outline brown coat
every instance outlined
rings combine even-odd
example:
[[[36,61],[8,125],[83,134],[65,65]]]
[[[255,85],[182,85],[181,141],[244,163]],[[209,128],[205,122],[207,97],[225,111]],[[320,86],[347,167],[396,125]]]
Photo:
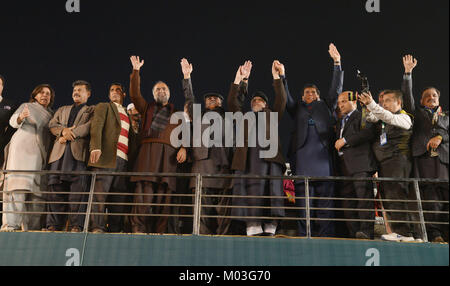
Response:
[[[245,147],[240,147],[236,148],[233,158],[231,169],[234,170],[245,171],[247,163],[248,141],[248,122],[245,120],[244,129],[244,139]],[[281,80],[274,80],[273,84],[276,95],[274,105],[273,112],[278,112],[278,123],[280,122],[286,107],[286,98],[287,98],[284,86]],[[231,112],[242,112],[242,107],[244,100],[244,95],[240,94],[239,85],[232,84],[230,90],[228,98],[228,107]],[[277,155],[273,158],[265,158],[264,161],[279,163],[285,168],[285,163],[286,161],[281,151],[281,143],[279,140]],[[270,127],[270,114],[271,110],[267,108],[264,112],[266,112],[266,126]],[[270,138],[270,129],[266,128],[266,138]]]
[[[92,120],[90,132],[91,136],[90,143],[90,151],[97,150],[101,150],[102,153],[98,162],[94,164],[89,163],[89,166],[108,169],[116,169],[117,145],[122,128],[118,108],[112,101],[108,103],[99,103],[95,108],[94,115]],[[131,117],[130,120],[130,127],[128,135],[128,162],[132,161],[134,156],[136,135],[131,126]]]
[[[49,164],[50,164],[62,158],[65,150],[66,144],[70,144],[72,153],[74,158],[79,161],[87,162],[88,156],[88,146],[89,142],[88,138],[92,116],[94,111],[95,106],[84,106],[78,113],[74,122],[75,129],[72,130],[76,137],[76,138],[73,142],[63,144],[59,143],[59,138],[62,137],[62,132],[64,128],[73,127],[71,126],[67,126],[71,109],[73,105],[69,106],[64,106],[58,109],[49,123],[49,127],[52,134],[56,136],[56,138],[49,160]]]
[[[156,102],[149,103],[142,97],[140,89],[140,75],[138,71],[134,69],[130,77],[130,96],[131,100],[140,114],[142,119],[139,133],[140,135],[138,140],[139,144],[148,143],[157,143],[166,144],[172,146],[170,142],[170,136],[173,129],[177,126],[169,123],[162,133],[160,133],[158,138],[146,138],[141,134],[145,134],[144,130],[145,126],[151,126],[154,111],[156,106]],[[175,112],[173,104],[169,104],[171,116]]]

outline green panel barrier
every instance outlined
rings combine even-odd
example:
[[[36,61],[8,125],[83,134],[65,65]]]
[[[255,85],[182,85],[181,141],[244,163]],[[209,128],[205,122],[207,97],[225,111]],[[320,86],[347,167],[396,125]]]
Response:
[[[82,252],[85,235],[81,234],[64,233],[58,234],[36,233],[0,233],[0,266],[67,266],[78,266]]]
[[[334,239],[301,239],[254,237],[174,236],[165,236],[113,234],[24,233],[0,233],[0,265],[18,266],[22,265],[119,266],[367,266],[449,266],[449,250],[447,244],[416,243],[403,243]]]

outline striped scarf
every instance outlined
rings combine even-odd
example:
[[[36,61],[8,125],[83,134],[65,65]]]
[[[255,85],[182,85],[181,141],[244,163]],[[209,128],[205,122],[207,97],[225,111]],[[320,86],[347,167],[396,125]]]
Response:
[[[156,133],[159,133],[163,131],[166,127],[169,122],[170,116],[170,114],[169,105],[163,106],[157,104],[154,111],[153,116],[151,127],[151,131],[156,131]]]
[[[116,103],[115,103],[118,109],[119,115],[121,122],[121,131],[117,145],[117,156],[125,160],[128,160],[128,147],[129,137],[130,121],[128,115],[125,110],[124,107]]]

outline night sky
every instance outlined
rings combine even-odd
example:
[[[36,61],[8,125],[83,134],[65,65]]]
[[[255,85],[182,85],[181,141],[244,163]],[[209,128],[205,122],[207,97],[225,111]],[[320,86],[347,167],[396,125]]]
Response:
[[[194,91],[199,99],[205,92],[219,92],[226,96],[237,69],[247,59],[254,63],[249,88],[250,94],[261,89],[273,100],[271,65],[275,58],[285,64],[291,93],[298,97],[304,84],[312,82],[319,86],[322,93],[327,92],[331,81],[332,61],[328,54],[328,44],[334,42],[341,54],[345,75],[344,90],[355,90],[360,88],[355,74],[357,68],[368,76],[372,92],[376,93],[383,89],[399,89],[403,73],[402,56],[411,52],[420,62],[414,73],[414,88],[416,99],[424,86],[435,86],[442,91],[441,103],[447,111],[449,96],[449,0],[381,0],[381,13],[368,13],[365,8],[366,0],[346,0],[258,1],[141,1],[81,0],[81,13],[67,13],[64,0],[41,0],[37,1],[2,1],[0,5],[0,72],[7,80],[4,96],[15,98],[19,102],[26,101],[35,85],[49,82],[56,91],[55,108],[71,103],[72,82],[79,79],[88,80],[94,88],[89,104],[107,101],[108,87],[111,82],[123,82],[128,88],[131,69],[129,55],[140,55],[146,62],[141,71],[143,95],[150,99],[152,85],[159,80],[165,81],[171,89],[171,100],[180,110],[184,102],[181,86],[180,58],[186,57],[195,66],[192,76]],[[285,153],[292,122],[286,113],[279,128]]]

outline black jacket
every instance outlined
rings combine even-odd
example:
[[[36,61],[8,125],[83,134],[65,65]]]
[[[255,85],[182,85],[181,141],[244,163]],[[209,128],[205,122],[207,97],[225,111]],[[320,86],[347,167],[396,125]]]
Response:
[[[16,130],[9,125],[9,121],[11,117],[18,107],[15,102],[7,98],[3,97],[3,99],[0,103],[0,166],[1,168],[4,158],[4,149],[9,142],[12,136]]]
[[[413,96],[412,85],[412,75],[404,75],[402,86],[402,91],[404,94],[404,110],[409,113],[413,114],[415,118],[414,122],[412,138],[412,156],[417,157],[427,153],[427,145],[430,139],[439,135],[443,137],[442,142],[437,149],[440,161],[445,164],[449,164],[449,137],[448,133],[449,127],[449,118],[448,111],[443,113],[437,117],[439,118],[434,126],[432,122],[433,115],[422,106],[418,104],[416,104]]]
[[[340,150],[343,154],[342,158],[350,174],[353,174],[361,172],[371,172],[376,171],[377,167],[374,155],[372,151],[371,143],[376,139],[376,131],[375,126],[371,123],[367,122],[365,128],[361,130],[361,121],[362,115],[359,110],[355,110],[351,115],[345,124],[342,137],[346,140],[347,144]],[[336,138],[339,139],[341,130],[342,122],[343,121],[339,120],[336,127]]]

